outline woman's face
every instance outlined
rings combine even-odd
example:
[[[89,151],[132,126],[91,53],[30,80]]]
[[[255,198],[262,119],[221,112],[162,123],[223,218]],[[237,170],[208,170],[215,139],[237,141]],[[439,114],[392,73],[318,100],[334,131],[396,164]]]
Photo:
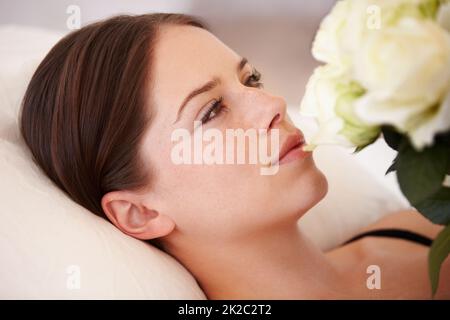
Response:
[[[167,215],[174,221],[177,230],[186,236],[204,241],[234,239],[260,231],[280,223],[297,220],[302,214],[314,205],[326,194],[327,184],[323,174],[316,168],[311,156],[293,157],[293,161],[280,164],[276,173],[262,175],[263,164],[249,161],[250,153],[254,152],[248,139],[244,147],[245,163],[237,164],[237,160],[230,162],[223,157],[224,164],[194,163],[194,154],[212,144],[216,140],[201,141],[202,149],[194,149],[194,135],[215,128],[223,135],[223,151],[228,147],[235,152],[242,152],[236,143],[230,147],[225,140],[227,129],[241,129],[248,132],[267,132],[270,141],[271,132],[278,131],[280,149],[288,136],[292,136],[297,130],[286,114],[286,103],[283,98],[271,94],[258,86],[251,63],[241,64],[242,58],[206,30],[189,26],[167,26],[162,28],[154,54],[150,87],[149,105],[152,109],[152,117],[142,145],[141,154],[152,175],[151,190],[145,198],[145,205]],[[172,135],[181,132],[193,139],[188,144],[192,149],[191,163],[188,156],[180,165],[174,157],[174,149],[181,140],[172,141]],[[212,85],[205,91],[194,96],[180,109],[187,96],[210,81]],[[218,100],[222,100],[223,108],[210,107]],[[268,150],[276,151],[274,143]],[[201,130],[198,122],[193,121],[202,121]]]

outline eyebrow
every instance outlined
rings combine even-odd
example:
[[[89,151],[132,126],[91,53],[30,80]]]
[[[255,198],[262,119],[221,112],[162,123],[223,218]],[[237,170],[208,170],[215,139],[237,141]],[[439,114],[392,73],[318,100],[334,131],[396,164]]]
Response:
[[[216,77],[215,77],[202,86],[192,91],[183,101],[177,113],[177,115],[176,119],[173,124],[180,120],[179,119],[182,112],[187,103],[196,96],[211,90],[217,86],[220,82],[220,80]],[[242,69],[243,69],[248,62],[247,58],[243,57],[240,61],[238,65],[236,70],[238,74]]]

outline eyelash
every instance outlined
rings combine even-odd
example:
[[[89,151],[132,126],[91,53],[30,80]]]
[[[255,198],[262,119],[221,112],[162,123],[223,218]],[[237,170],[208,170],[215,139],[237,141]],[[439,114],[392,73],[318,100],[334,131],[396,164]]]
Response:
[[[209,107],[205,113],[201,118],[201,123],[202,125],[210,121],[219,115],[224,111],[224,107],[222,103],[223,99],[223,97],[218,98],[220,99],[214,100],[213,104]],[[215,115],[211,117],[211,114],[214,113],[215,111]]]
[[[201,118],[201,123],[202,125],[212,120],[222,114],[225,110],[223,103],[223,97],[218,98],[220,99],[215,99],[213,103],[207,110],[203,116]],[[261,74],[255,69],[253,69],[252,73],[248,78],[245,83],[245,85],[252,87],[259,88],[263,88],[263,84],[264,83],[260,82],[261,77]],[[213,113],[215,112],[214,116],[211,117],[212,112]]]

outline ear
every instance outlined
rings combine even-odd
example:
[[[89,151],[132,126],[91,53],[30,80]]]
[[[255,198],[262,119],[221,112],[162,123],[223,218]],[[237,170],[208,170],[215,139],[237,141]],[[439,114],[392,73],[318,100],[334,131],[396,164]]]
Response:
[[[140,203],[139,198],[135,197],[124,191],[116,191],[105,194],[102,198],[101,204],[104,211],[109,220],[118,228],[123,232],[138,239],[147,240],[162,237],[168,235],[174,229],[175,225],[174,221],[168,216],[158,212]]]

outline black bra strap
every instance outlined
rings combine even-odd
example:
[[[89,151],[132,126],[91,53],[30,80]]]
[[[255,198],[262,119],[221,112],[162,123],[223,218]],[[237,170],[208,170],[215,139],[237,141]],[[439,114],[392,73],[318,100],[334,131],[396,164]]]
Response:
[[[402,239],[410,241],[426,246],[431,246],[432,242],[432,239],[414,232],[409,231],[400,229],[379,229],[377,230],[372,230],[358,235],[345,242],[343,245],[347,244],[360,239],[367,236],[382,237],[386,237]]]

